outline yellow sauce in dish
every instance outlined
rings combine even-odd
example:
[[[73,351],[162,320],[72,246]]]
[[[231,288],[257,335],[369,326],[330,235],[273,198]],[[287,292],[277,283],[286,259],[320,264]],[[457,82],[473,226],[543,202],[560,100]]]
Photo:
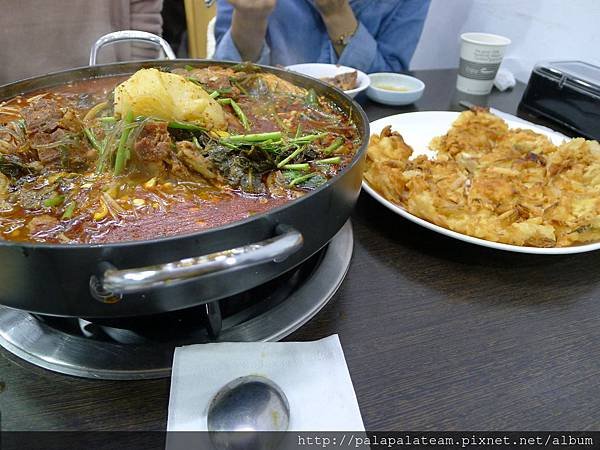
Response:
[[[373,86],[379,89],[397,92],[408,92],[410,89],[404,86],[388,84],[386,83],[377,83],[373,84]]]

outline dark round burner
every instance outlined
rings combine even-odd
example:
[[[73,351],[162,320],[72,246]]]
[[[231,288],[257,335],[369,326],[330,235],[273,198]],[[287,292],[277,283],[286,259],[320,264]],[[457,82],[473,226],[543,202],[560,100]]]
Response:
[[[97,319],[73,318],[33,315],[39,320],[55,330],[72,335],[100,341],[126,344],[161,343],[175,343],[179,345],[213,342],[217,341],[221,332],[259,316],[284,301],[317,270],[327,250],[325,248],[298,267],[264,284],[239,294],[207,304],[172,312],[118,319]]]
[[[312,318],[330,299],[340,286],[349,267],[353,245],[352,225],[348,221],[327,246],[300,266],[270,282],[235,296],[205,305],[174,312],[122,319],[76,319],[33,315],[26,312],[0,307],[0,345],[13,354],[38,366],[62,373],[90,378],[123,379],[157,378],[169,376],[174,349],[179,346],[211,342],[238,341],[272,341],[282,339]]]

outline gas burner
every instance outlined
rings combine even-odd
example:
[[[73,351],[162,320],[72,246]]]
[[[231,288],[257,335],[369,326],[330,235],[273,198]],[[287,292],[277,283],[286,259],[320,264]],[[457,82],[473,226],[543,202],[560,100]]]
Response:
[[[349,220],[326,247],[298,267],[267,283],[235,296],[196,307],[173,312],[125,319],[84,319],[41,316],[0,306],[0,345],[13,354],[33,364],[56,372],[88,378],[107,379],[143,379],[169,377],[174,349],[178,346],[214,342],[228,342],[277,341],[290,334],[312,318],[330,300],[341,284],[348,270],[353,250],[353,234]]]

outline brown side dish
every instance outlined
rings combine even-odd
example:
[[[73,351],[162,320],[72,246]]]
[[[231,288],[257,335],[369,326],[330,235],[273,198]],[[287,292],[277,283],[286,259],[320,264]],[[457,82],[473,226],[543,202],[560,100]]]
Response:
[[[357,71],[353,71],[344,73],[331,77],[322,78],[322,80],[342,90],[350,90],[354,89],[358,87],[358,75]]]

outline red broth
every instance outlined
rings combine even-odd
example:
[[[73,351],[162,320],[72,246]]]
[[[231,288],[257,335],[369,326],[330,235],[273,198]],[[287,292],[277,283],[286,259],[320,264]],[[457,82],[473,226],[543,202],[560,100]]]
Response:
[[[188,129],[150,118],[138,118],[129,126],[113,115],[112,96],[114,87],[127,78],[122,76],[80,81],[7,101],[0,105],[0,238],[11,241],[66,243],[95,243],[140,240],[197,231],[244,219],[295,199],[325,182],[350,162],[359,144],[358,132],[353,122],[332,102],[269,74],[259,72],[210,67],[175,71],[211,92],[221,101],[228,123],[227,136],[222,138],[204,130]],[[133,129],[123,144],[130,157],[123,172],[115,175],[116,155],[106,156],[109,146],[117,147],[127,125]],[[242,144],[229,137],[278,132],[278,138]],[[86,116],[95,106],[106,103],[91,119]],[[245,127],[239,111],[245,116],[249,126]]]

